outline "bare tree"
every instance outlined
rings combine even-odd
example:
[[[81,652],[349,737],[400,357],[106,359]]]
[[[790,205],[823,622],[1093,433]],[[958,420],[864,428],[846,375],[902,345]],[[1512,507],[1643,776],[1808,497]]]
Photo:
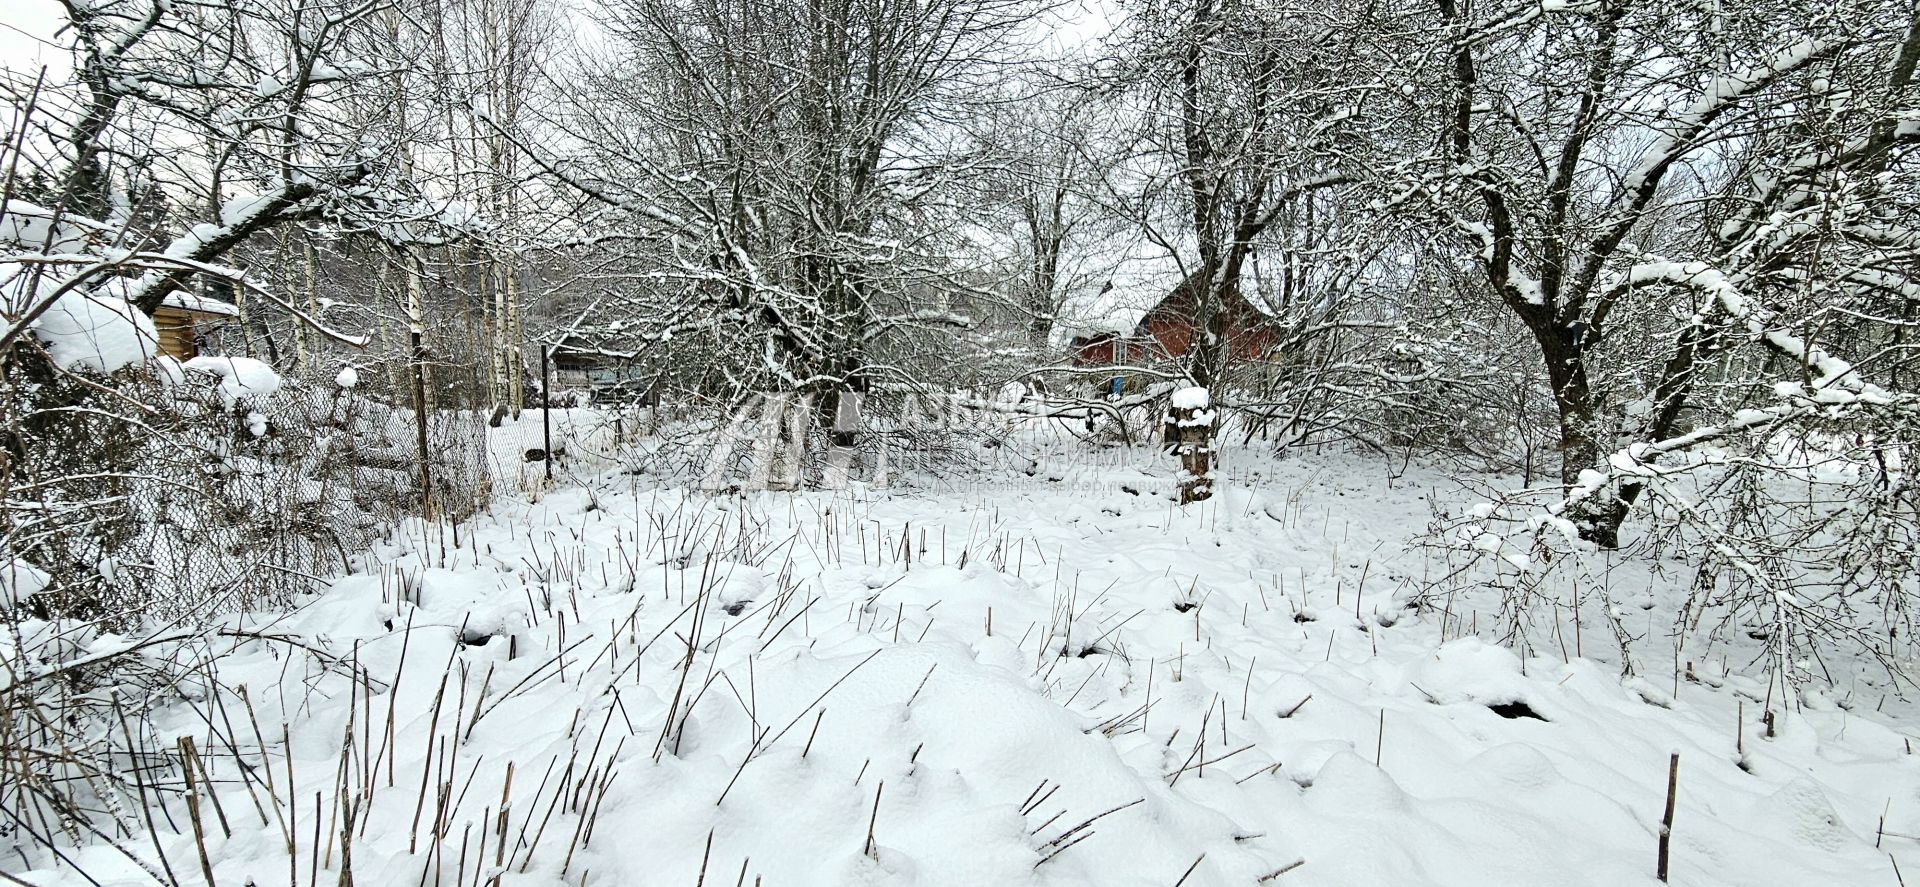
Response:
[[[1348,182],[1334,147],[1348,109],[1331,100],[1332,73],[1360,64],[1357,52],[1337,61],[1330,54],[1358,48],[1351,40],[1329,46],[1338,22],[1314,7],[1256,5],[1219,0],[1194,0],[1144,9],[1129,45],[1136,47],[1119,76],[1138,84],[1145,99],[1149,141],[1169,163],[1165,177],[1149,173],[1143,189],[1177,184],[1183,224],[1178,227],[1149,226],[1150,236],[1181,262],[1183,278],[1170,296],[1189,316],[1198,334],[1186,362],[1191,378],[1203,387],[1223,380],[1231,352],[1226,333],[1259,312],[1247,299],[1242,286],[1263,235],[1317,191]]]
[[[378,142],[369,140],[368,109],[376,107],[377,75],[360,59],[383,3],[261,4],[220,8],[118,0],[68,5],[69,30],[76,47],[75,83],[37,117],[61,151],[45,165],[65,211],[125,230],[116,240],[129,249],[149,248],[176,261],[174,267],[149,270],[126,294],[148,314],[199,273],[187,263],[215,263],[254,235],[292,221],[359,218],[366,224],[412,211],[414,198]],[[160,231],[127,227],[143,204],[161,195],[186,216],[186,233],[159,240]]]
[[[657,236],[659,245],[633,262],[678,288],[670,300],[635,318],[660,339],[696,335],[726,346],[711,352],[725,367],[735,392],[797,393],[846,426],[858,423],[840,400],[884,382],[912,381],[899,363],[917,349],[902,346],[928,331],[964,330],[973,324],[961,307],[976,292],[951,256],[957,242],[948,188],[971,164],[946,119],[966,104],[991,72],[996,39],[1017,22],[1024,6],[1011,0],[836,0],[824,4],[777,0],[621,0],[606,7],[605,26],[618,37],[618,62],[592,82],[565,126],[591,165],[549,157],[544,169],[611,210],[618,223]]]
[[[1084,90],[1041,86],[990,109],[982,128],[982,146],[997,167],[981,178],[985,201],[996,210],[980,232],[989,249],[1007,256],[1005,276],[1023,330],[1035,354],[1045,354],[1062,308],[1072,299],[1090,297],[1110,281],[1130,242],[1125,216],[1106,205],[1101,189],[1118,157],[1110,142],[1124,133],[1100,118],[1110,114],[1111,104]]]
[[[1439,136],[1432,154],[1392,153],[1380,166],[1383,200],[1431,212],[1460,236],[1501,301],[1526,326],[1544,364],[1557,412],[1564,484],[1577,489],[1588,472],[1607,470],[1618,439],[1654,442],[1681,432],[1709,355],[1727,344],[1726,336],[1757,335],[1788,364],[1809,366],[1810,351],[1778,339],[1808,317],[1715,297],[1728,287],[1782,306],[1787,293],[1835,286],[1857,292],[1893,283],[1836,273],[1831,248],[1881,250],[1869,278],[1894,264],[1884,239],[1846,231],[1839,217],[1894,198],[1874,188],[1843,189],[1841,181],[1886,172],[1909,137],[1895,121],[1912,100],[1908,89],[1920,40],[1912,9],[1897,3],[1858,2],[1815,13],[1795,4],[1744,4],[1738,8],[1662,2],[1590,2],[1555,9],[1498,7],[1483,16],[1449,0],[1438,0],[1432,27],[1448,52],[1431,66],[1446,102],[1427,106],[1412,80],[1402,93],[1409,117],[1430,120]],[[1632,482],[1581,498],[1573,514],[1584,535],[1608,547],[1618,544],[1619,525],[1642,488]]]

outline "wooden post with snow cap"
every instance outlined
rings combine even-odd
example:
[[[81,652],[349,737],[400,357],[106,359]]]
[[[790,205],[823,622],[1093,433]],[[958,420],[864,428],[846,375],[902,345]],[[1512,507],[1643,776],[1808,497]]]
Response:
[[[1196,386],[1179,389],[1172,393],[1167,423],[1167,429],[1173,439],[1169,441],[1180,463],[1177,498],[1181,504],[1207,500],[1213,491],[1210,473],[1213,459],[1212,436],[1214,413],[1212,409],[1208,389]]]

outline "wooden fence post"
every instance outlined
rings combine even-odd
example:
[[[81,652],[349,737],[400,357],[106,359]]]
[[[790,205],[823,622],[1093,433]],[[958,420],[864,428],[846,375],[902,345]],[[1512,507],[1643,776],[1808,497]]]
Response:
[[[1174,438],[1171,443],[1179,460],[1178,501],[1183,504],[1207,500],[1212,494],[1211,468],[1213,461],[1212,439],[1214,412],[1211,408],[1209,392],[1205,387],[1189,387],[1176,390],[1172,395],[1167,425]]]

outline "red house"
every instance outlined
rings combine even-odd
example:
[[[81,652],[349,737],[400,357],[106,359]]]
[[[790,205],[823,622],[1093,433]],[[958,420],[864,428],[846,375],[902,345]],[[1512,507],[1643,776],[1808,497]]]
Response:
[[[1071,364],[1080,367],[1089,367],[1138,364],[1166,358],[1170,356],[1157,340],[1136,328],[1133,334],[1124,336],[1117,332],[1109,331],[1073,337],[1069,343]]]
[[[1136,364],[1179,358],[1189,352],[1196,338],[1195,320],[1198,310],[1199,282],[1190,276],[1144,315],[1129,336],[1110,331],[1072,337],[1069,343],[1072,365],[1084,367]],[[1215,327],[1223,331],[1231,357],[1238,359],[1260,359],[1279,343],[1280,333],[1271,318],[1233,289],[1216,308]]]

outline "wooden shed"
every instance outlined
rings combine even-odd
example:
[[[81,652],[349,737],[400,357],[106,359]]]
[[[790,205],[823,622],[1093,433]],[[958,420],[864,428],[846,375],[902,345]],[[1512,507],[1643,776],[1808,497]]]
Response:
[[[651,380],[642,368],[632,362],[636,354],[596,346],[577,336],[568,336],[549,350],[552,374],[548,383],[553,392],[583,395],[597,402],[629,401],[641,398],[651,389]]]
[[[233,304],[215,299],[179,292],[167,296],[160,308],[156,310],[151,318],[156,328],[160,352],[183,362],[199,355],[203,337],[238,317],[238,309]]]

